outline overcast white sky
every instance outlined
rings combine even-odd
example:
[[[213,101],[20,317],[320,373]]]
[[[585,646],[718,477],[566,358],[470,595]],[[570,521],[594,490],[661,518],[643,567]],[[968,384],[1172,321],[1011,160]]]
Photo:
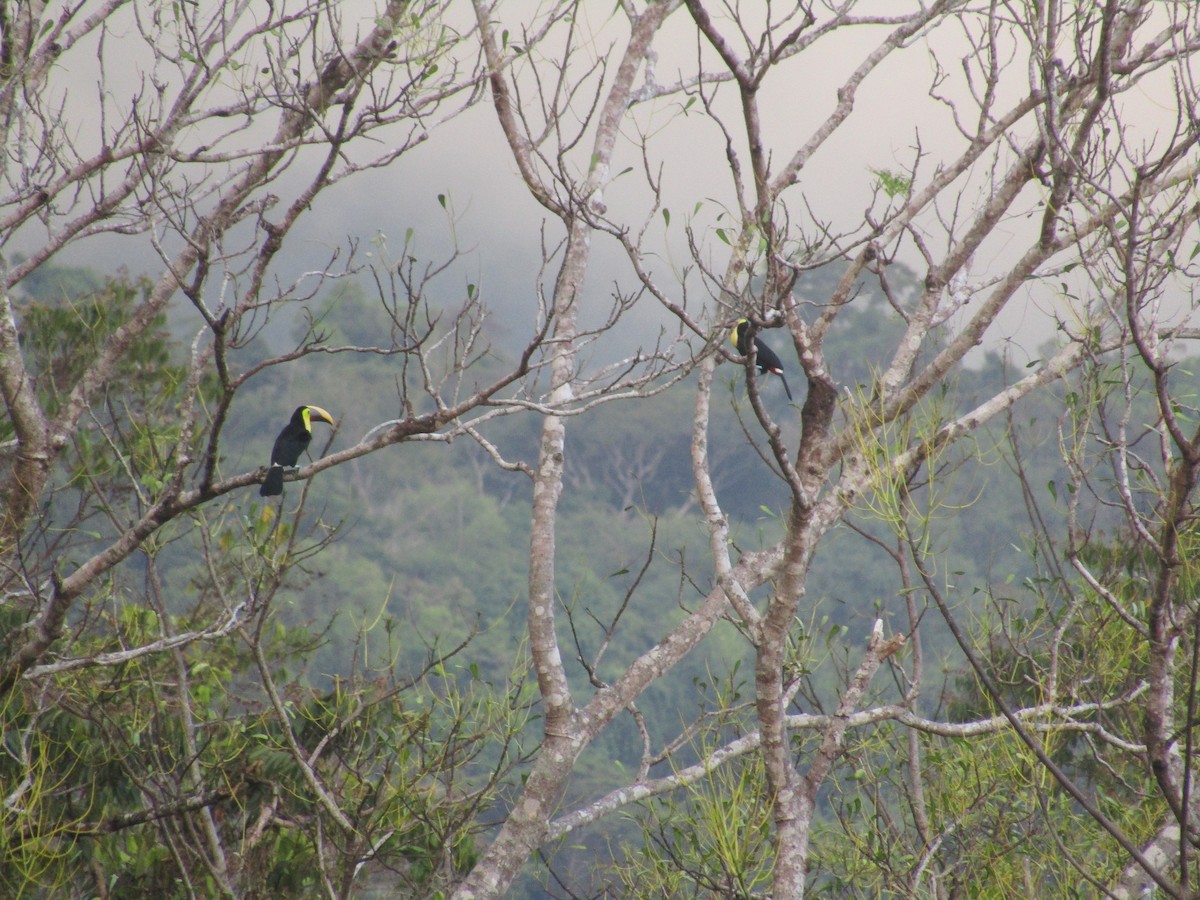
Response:
[[[386,170],[359,175],[323,195],[315,211],[293,235],[280,266],[286,272],[304,271],[349,237],[368,243],[381,233],[398,254],[407,228],[418,232],[417,250],[436,257],[448,246],[446,212],[436,198],[447,194],[457,215],[457,240],[465,253],[457,285],[447,281],[447,300],[468,281],[481,283],[490,302],[502,311],[528,310],[540,261],[544,212],[523,188],[488,101],[456,120]],[[960,35],[943,28],[932,45],[925,39],[894,55],[863,84],[851,122],[830,139],[790,195],[790,209],[796,222],[813,212],[823,220],[849,228],[859,222],[870,197],[871,169],[901,170],[909,164],[918,135],[932,165],[942,148],[958,143],[947,108],[927,97],[935,51],[959,85],[947,84],[946,92],[962,92],[961,72],[952,67],[965,48]],[[662,236],[660,273],[687,264],[683,223],[698,202],[704,205],[695,222],[710,229],[732,196],[722,140],[716,128],[701,114],[680,115],[678,99],[638,107],[632,120],[652,134],[651,159],[662,164],[664,197],[673,214],[670,229],[656,228]],[[761,100],[767,141],[777,162],[789,157],[833,108],[841,80],[885,34],[884,28],[865,28],[837,34],[794,60],[766,84]],[[695,30],[683,10],[675,15],[658,45],[657,80],[665,84],[695,69]],[[116,261],[135,271],[154,268],[154,257],[132,252],[126,239],[102,238],[73,248],[61,261],[110,270]],[[995,341],[1012,336],[1031,353],[1053,330],[1035,308],[1053,301],[1036,295],[1009,308],[998,327]],[[632,291],[632,282],[614,249],[599,239],[586,290],[604,308],[616,279]],[[637,172],[618,178],[605,193],[609,209],[636,228],[646,214],[648,193]],[[585,5],[577,27],[600,49],[625,32],[609,1]],[[70,110],[85,120],[94,107],[96,67],[84,58],[63,63],[73,81]],[[1029,222],[1016,217],[1002,225],[985,254],[974,260],[974,275],[983,278],[1008,255]],[[1147,96],[1144,91],[1122,102],[1145,107],[1132,112],[1153,131],[1170,98]],[[726,85],[719,94],[732,126],[739,124],[734,90]],[[501,3],[498,15],[517,22],[517,13],[532,3]],[[1029,84],[1015,59],[1012,95],[1022,94]],[[628,143],[626,164],[639,165],[633,140]],[[561,231],[551,222],[548,235],[556,240]],[[708,241],[715,258],[724,245]],[[366,23],[374,3],[362,3]]]

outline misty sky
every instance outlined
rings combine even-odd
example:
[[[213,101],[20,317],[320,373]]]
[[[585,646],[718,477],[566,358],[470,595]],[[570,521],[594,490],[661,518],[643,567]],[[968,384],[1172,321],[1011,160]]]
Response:
[[[467,282],[482,284],[486,301],[502,315],[529,322],[544,238],[557,242],[562,231],[525,191],[487,100],[483,104],[441,127],[426,144],[406,154],[386,170],[362,173],[324,193],[313,211],[293,233],[278,264],[283,277],[318,266],[334,246],[356,239],[364,249],[382,234],[393,254],[399,254],[408,228],[417,233],[416,252],[434,258],[445,256],[451,243],[448,216],[437,195],[446,195],[463,257],[454,277],[443,281],[446,303],[458,301]],[[859,223],[870,200],[874,169],[902,171],[911,163],[918,139],[927,157],[921,172],[927,176],[944,148],[961,146],[947,106],[928,97],[935,53],[951,77],[941,91],[961,101],[965,89],[952,67],[966,46],[954,46],[955,35],[943,27],[932,44],[923,39],[893,56],[861,87],[852,121],[829,140],[788,196],[793,222],[803,223],[809,215],[848,229]],[[649,158],[662,169],[663,196],[673,218],[668,228],[660,217],[648,232],[657,256],[656,273],[667,286],[688,262],[682,227],[689,218],[707,238],[705,249],[718,269],[723,245],[711,236],[732,196],[722,137],[714,125],[698,112],[682,113],[678,97],[645,104],[636,109],[632,122],[651,136]],[[768,81],[762,96],[766,138],[776,161],[787,159],[832,110],[841,81],[886,32],[881,28],[851,30],[819,43]],[[623,164],[636,170],[616,179],[604,193],[611,215],[637,228],[648,214],[649,200],[631,127],[627,127]],[[112,270],[119,264],[133,272],[156,271],[155,259],[144,244],[139,251],[128,238],[102,237],[75,246],[58,261]],[[1035,293],[1010,306],[997,326],[994,341],[1011,335],[1031,354],[1054,328],[1036,309],[1053,305],[1053,297]],[[670,83],[695,70],[695,31],[684,13],[676,13],[662,38],[655,73],[659,83]],[[637,286],[612,243],[598,236],[585,299],[595,309],[606,309],[615,283],[630,292]],[[970,278],[983,279],[1010,254],[1033,221],[1017,215],[1000,226],[983,255],[974,260]],[[97,70],[83,60],[65,69],[72,80],[68,107],[86,134],[95,104]],[[594,18],[579,21],[580,34],[590,34],[589,49],[607,46],[625,32],[608,2],[583,7]],[[662,317],[655,305],[646,302],[617,337],[627,342]],[[1125,104],[1146,103],[1133,113],[1151,132],[1164,104],[1144,93],[1124,99]],[[718,103],[733,128],[739,125],[735,91],[727,85],[718,92]],[[983,182],[967,188],[966,201],[986,199]],[[1027,89],[1026,76],[1013,71],[1013,97]],[[525,4],[501,4],[499,15],[511,17]],[[703,293],[698,280],[692,286],[692,303]],[[578,152],[575,165],[586,166],[587,157]]]

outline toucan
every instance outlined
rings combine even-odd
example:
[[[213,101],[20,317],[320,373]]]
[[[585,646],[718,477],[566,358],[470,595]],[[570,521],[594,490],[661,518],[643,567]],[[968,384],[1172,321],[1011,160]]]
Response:
[[[762,374],[771,373],[780,377],[789,401],[793,400],[791,392],[783,372],[782,364],[776,353],[755,335],[754,341],[757,370]],[[748,319],[742,317],[737,323],[731,335],[731,341],[741,355],[749,356],[749,347],[750,323]]]
[[[289,422],[280,432],[275,440],[271,454],[269,471],[260,489],[260,496],[272,496],[282,494],[284,469],[296,466],[301,454],[308,446],[313,438],[311,424],[314,419],[333,425],[334,421],[328,412],[317,406],[306,405],[296,408]]]

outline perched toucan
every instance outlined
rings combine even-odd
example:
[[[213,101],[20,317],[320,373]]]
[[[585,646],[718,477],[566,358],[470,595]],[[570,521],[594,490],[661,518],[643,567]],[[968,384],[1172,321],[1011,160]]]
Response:
[[[782,382],[789,401],[793,400],[791,392],[784,375],[781,361],[775,352],[756,336],[754,340],[757,370],[762,374],[769,373],[777,375]],[[750,323],[748,319],[742,318],[737,323],[731,335],[731,341],[742,356],[749,355],[749,345]]]
[[[297,408],[288,423],[277,436],[271,453],[269,470],[260,490],[260,496],[273,496],[282,494],[284,469],[296,466],[301,454],[308,446],[312,439],[311,420],[316,419],[331,425],[335,422],[328,412],[317,406],[306,405]]]

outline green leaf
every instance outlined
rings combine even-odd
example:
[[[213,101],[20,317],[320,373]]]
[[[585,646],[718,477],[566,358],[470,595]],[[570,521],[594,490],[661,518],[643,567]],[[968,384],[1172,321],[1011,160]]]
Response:
[[[907,196],[911,192],[913,181],[908,176],[883,169],[871,169],[872,174],[876,176],[875,186],[882,191],[890,198]]]

